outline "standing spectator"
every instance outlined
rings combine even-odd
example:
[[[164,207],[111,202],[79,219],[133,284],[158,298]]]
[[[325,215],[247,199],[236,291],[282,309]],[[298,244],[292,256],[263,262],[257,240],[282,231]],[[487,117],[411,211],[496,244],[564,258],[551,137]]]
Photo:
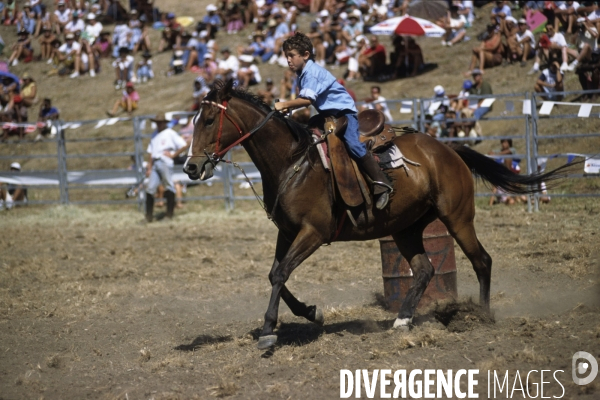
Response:
[[[276,99],[279,99],[280,93],[276,86],[274,84],[273,79],[267,78],[265,82],[265,89],[261,89],[257,91],[258,96],[267,104],[272,107]]]
[[[458,7],[453,5],[449,9],[448,14],[443,21],[443,25],[439,25],[447,31],[442,41],[442,46],[452,46],[457,43],[463,40],[466,35],[466,28],[467,21],[464,15],[460,15]]]
[[[168,121],[164,114],[157,114],[155,118],[150,120],[157,125],[157,134],[152,138],[147,150],[149,155],[146,175],[149,179],[148,185],[146,189],[146,220],[152,223],[153,217],[154,197],[158,187],[161,182],[164,187],[167,201],[167,210],[166,217],[172,219],[175,205],[175,190],[172,177],[174,163],[172,157],[166,154],[173,154],[187,145],[184,139],[173,130],[167,127]]]
[[[470,91],[471,95],[480,96],[492,95],[493,93],[491,85],[486,81],[483,80],[482,71],[478,69],[473,69],[472,74],[474,84]],[[474,118],[479,121],[484,115],[491,111],[491,107],[482,107],[482,103],[484,99],[478,99],[478,106],[474,112]]]
[[[563,92],[564,90],[563,82],[564,74],[560,69],[558,59],[554,59],[550,64],[548,68],[544,69],[538,78],[534,87],[534,90],[538,93],[546,92],[548,96],[542,96],[548,100],[554,100],[559,101],[564,97],[561,95],[555,95],[554,92]]]
[[[18,202],[24,204],[26,204],[28,200],[27,197],[27,187],[19,184],[9,184],[7,188],[2,187],[0,190],[0,211],[4,208],[9,209],[13,207],[14,202]],[[10,171],[12,172],[21,173],[21,165],[17,162],[13,162],[10,167]]]
[[[13,44],[11,56],[9,58],[8,63],[10,66],[14,66],[18,65],[18,60],[22,59],[26,62],[30,62],[33,57],[33,49],[31,45],[31,38],[26,30],[23,30],[18,33],[18,38],[17,42]]]
[[[146,50],[142,56],[142,60],[139,61],[137,65],[137,76],[139,83],[145,83],[149,80],[154,78],[154,73],[152,67],[152,54]]]
[[[49,98],[45,98],[40,108],[38,115],[38,125],[39,132],[35,140],[36,141],[42,140],[46,136],[51,133],[51,122],[55,120],[59,119],[60,115],[59,110],[52,106],[51,99]]]
[[[116,116],[119,109],[123,112],[127,112],[130,116],[138,107],[138,103],[140,99],[139,95],[134,86],[132,82],[128,82],[125,86],[125,90],[123,91],[121,99],[116,101],[111,111],[107,111],[107,115],[110,117]]]
[[[365,100],[366,104],[362,108],[362,110],[373,109],[377,110],[383,113],[387,122],[391,122],[393,119],[391,115],[390,110],[385,98],[381,94],[381,88],[378,86],[371,86],[371,97]]]

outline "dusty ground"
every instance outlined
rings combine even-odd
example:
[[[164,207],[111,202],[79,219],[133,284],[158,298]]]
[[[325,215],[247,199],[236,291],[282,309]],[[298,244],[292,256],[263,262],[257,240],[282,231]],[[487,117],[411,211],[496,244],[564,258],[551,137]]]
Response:
[[[476,223],[480,239],[494,260],[492,302],[495,323],[485,322],[467,299],[478,291],[475,275],[461,251],[457,249],[458,285],[461,309],[446,327],[435,320],[433,311],[421,313],[418,324],[409,334],[389,330],[395,316],[383,309],[377,299],[383,292],[378,242],[344,243],[322,248],[292,275],[289,287],[302,299],[325,309],[326,324],[322,329],[294,316],[282,304],[278,346],[266,353],[255,348],[270,289],[267,278],[274,250],[275,228],[260,211],[226,214],[212,210],[197,210],[190,206],[173,221],[144,225],[136,211],[101,208],[34,208],[14,210],[0,218],[0,358],[0,399],[80,399],[84,398],[133,399],[178,399],[229,396],[236,398],[339,398],[340,369],[480,369],[479,393],[486,399],[487,370],[509,371],[511,385],[518,369],[523,376],[531,369],[565,370],[558,375],[568,398],[594,399],[600,396],[600,381],[581,388],[571,381],[571,356],[582,349],[600,359],[600,289],[597,207],[592,201],[555,201],[538,214],[526,214],[522,207],[479,208]],[[547,385],[545,395],[562,395],[557,383]]]

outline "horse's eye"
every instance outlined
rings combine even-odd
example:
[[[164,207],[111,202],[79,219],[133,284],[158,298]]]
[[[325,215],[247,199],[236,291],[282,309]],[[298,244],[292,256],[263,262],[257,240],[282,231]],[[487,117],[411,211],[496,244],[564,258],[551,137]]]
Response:
[[[209,126],[213,124],[214,120],[214,118],[210,118],[212,119],[207,119],[205,122],[205,126]]]

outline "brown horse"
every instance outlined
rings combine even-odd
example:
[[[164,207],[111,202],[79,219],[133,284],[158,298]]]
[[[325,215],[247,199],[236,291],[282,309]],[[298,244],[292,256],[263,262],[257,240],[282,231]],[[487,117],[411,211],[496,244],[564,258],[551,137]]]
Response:
[[[258,346],[262,350],[276,343],[277,337],[273,332],[277,322],[280,297],[284,300],[296,316],[302,316],[315,323],[323,324],[323,313],[315,306],[308,306],[295,298],[285,285],[293,270],[322,245],[334,241],[372,240],[391,234],[401,253],[409,263],[414,276],[414,285],[408,292],[393,327],[408,329],[420,298],[435,272],[425,252],[422,239],[423,229],[437,217],[443,222],[472,264],[480,285],[480,304],[489,311],[492,260],[477,238],[473,222],[475,214],[473,173],[507,192],[525,194],[539,191],[540,182],[558,178],[563,167],[544,174],[516,175],[502,165],[464,146],[448,146],[425,134],[407,134],[396,138],[395,143],[407,158],[421,164],[406,170],[401,168],[385,170],[395,189],[386,208],[381,210],[363,204],[355,226],[351,223],[339,224],[345,209],[336,199],[330,175],[323,167],[308,130],[275,111],[252,94],[233,88],[231,81],[214,89],[207,95],[195,120],[193,140],[184,169],[191,179],[207,179],[212,176],[214,166],[232,146],[241,143],[261,173],[266,210],[279,229],[274,261],[269,276],[272,292]]]

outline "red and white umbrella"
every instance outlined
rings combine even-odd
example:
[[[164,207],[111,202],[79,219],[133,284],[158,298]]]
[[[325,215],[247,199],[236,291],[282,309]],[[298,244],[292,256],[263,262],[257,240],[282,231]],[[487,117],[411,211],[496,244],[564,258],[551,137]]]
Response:
[[[396,17],[383,21],[370,28],[371,33],[378,35],[390,35],[394,34],[401,35],[435,37],[442,37],[446,32],[443,28],[427,20],[415,17],[404,15],[405,16]]]

